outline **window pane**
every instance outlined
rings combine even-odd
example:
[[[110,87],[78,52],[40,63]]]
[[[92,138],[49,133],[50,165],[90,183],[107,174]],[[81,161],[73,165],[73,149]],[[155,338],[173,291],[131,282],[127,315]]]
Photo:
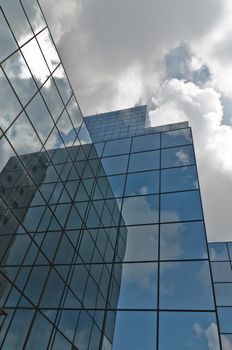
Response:
[[[23,0],[22,2],[25,10],[35,33],[36,33],[46,26],[46,24],[44,21],[44,19],[37,2],[36,0]]]
[[[15,94],[0,68],[0,92],[1,110],[0,127],[4,130],[8,128],[9,126],[14,120],[21,110],[22,108],[18,100],[17,99]]]
[[[131,349],[136,350],[156,350],[156,312],[133,311],[135,312],[119,311],[115,315],[112,311],[107,313],[106,328],[106,334],[112,342],[108,329],[112,328],[113,345],[113,349],[109,343],[109,348],[105,347],[106,350],[110,349],[115,350],[127,350]]]
[[[192,140],[190,128],[186,128],[188,129],[182,129],[173,131],[163,132],[161,135],[161,141],[162,147],[170,147],[188,144],[192,143]]]
[[[222,348],[222,350],[228,350],[232,349],[232,334],[221,334]]]
[[[145,225],[143,226],[136,226],[126,227],[126,235],[125,239],[126,245],[126,249],[124,257],[124,261],[130,261],[153,260],[158,260],[158,226],[154,225]]]
[[[196,189],[198,188],[198,184],[196,170],[195,166],[190,166],[188,167],[182,167],[171,169],[166,169],[161,171],[161,191],[164,192],[170,192],[174,191],[187,190]]]
[[[223,333],[232,333],[232,307],[222,308],[219,307],[218,310],[219,322],[220,332]]]
[[[202,218],[201,201],[200,203],[199,191],[185,191],[187,192],[182,192],[170,194],[165,194],[161,195],[161,221],[165,222],[191,220],[201,220]]]
[[[134,137],[132,143],[132,148],[131,152],[138,152],[156,149],[159,149],[160,147],[160,134],[153,134],[149,135],[146,135],[142,136]]]
[[[52,329],[52,325],[38,312],[37,313],[32,329],[31,329],[29,338],[27,342],[26,348],[27,350],[36,349],[39,343],[39,345],[41,349],[45,349],[47,346]]]
[[[40,33],[37,37],[39,44],[44,56],[45,56],[47,64],[51,72],[54,70],[59,63],[60,61],[56,50],[50,36],[48,29],[46,29]]]
[[[125,173],[127,168],[128,156],[126,155],[122,155],[124,156],[117,156],[113,157],[105,158],[102,159],[102,164],[106,173],[106,175],[110,175],[115,174]]]
[[[205,236],[205,232],[203,222],[185,222],[187,223],[164,224],[160,226],[160,255],[162,260],[171,260],[194,259],[200,259],[207,258],[207,250]]]
[[[159,172],[157,171],[151,171],[147,172],[129,174],[127,175],[127,179],[125,191],[125,196],[143,195],[156,193],[159,192]]]
[[[214,307],[212,289],[209,266],[208,262],[197,261],[193,262],[181,262],[161,263],[160,297],[160,304],[161,308],[170,309],[213,309]]]
[[[110,176],[107,178],[110,184],[112,190],[115,197],[121,197],[123,193],[125,181],[125,175],[120,175],[116,176]]]
[[[1,46],[0,55],[0,61],[1,61],[7,57],[10,53],[17,49],[17,47],[13,37],[2,13],[1,11],[0,14],[0,48]]]
[[[119,298],[117,307],[120,308],[144,309],[155,308],[157,307],[157,263],[128,263],[126,264],[115,264],[113,268],[113,275],[118,276],[121,272],[121,282],[119,288]]]
[[[41,84],[46,80],[50,73],[49,72],[48,68],[40,50],[40,49],[35,39],[33,39],[21,48],[22,52],[27,62],[32,73],[39,84]]]
[[[158,196],[153,195],[150,195],[146,196],[142,196],[129,198],[125,198],[123,202],[123,206],[122,215],[124,220],[126,224],[130,225],[137,224],[143,224],[154,223],[158,221],[158,217],[159,203]]]
[[[209,248],[210,260],[213,261],[221,261],[225,260],[225,261],[229,260],[229,257],[226,243],[223,243],[220,242],[216,243],[209,243]]]
[[[164,312],[160,314],[160,327],[159,346],[159,350],[170,350],[170,344],[174,344],[174,349],[183,350],[220,350],[218,332],[216,322],[216,316],[212,313],[208,313],[198,312],[196,313]]]
[[[1,347],[2,350],[15,349],[22,349],[25,338],[27,334],[34,311],[32,310],[19,310],[21,309],[15,311],[17,312],[14,314],[12,322],[4,342]]]
[[[34,81],[21,53],[18,51],[8,59],[2,65],[11,83],[23,105],[25,105],[29,100],[35,93],[37,89]],[[2,108],[7,106],[8,108],[12,108],[9,103],[5,104],[6,103],[2,104]],[[4,84],[1,78],[1,85]],[[3,95],[3,91],[1,94]]]
[[[216,304],[219,306],[232,306],[232,283],[219,283],[214,285],[216,296]]]
[[[194,159],[194,154],[192,146],[186,146],[184,147],[178,147],[167,149],[162,150],[161,153],[161,166],[164,168],[169,167],[173,167],[189,165],[194,164],[195,160]]]
[[[20,3],[16,1],[12,1],[2,0],[1,5],[14,34],[20,46],[21,45],[26,41],[29,40],[32,36],[33,35],[26,17],[24,13]]]
[[[103,155],[104,157],[107,156],[115,155],[129,153],[131,140],[130,138],[128,139],[123,139],[110,141],[105,143],[105,146]]]
[[[146,170],[150,170],[159,168],[159,151],[147,151],[149,152],[145,152],[133,154],[130,155],[129,170],[129,172],[133,172]]]
[[[232,282],[232,272],[230,262],[213,262],[211,263],[213,278],[214,282]]]

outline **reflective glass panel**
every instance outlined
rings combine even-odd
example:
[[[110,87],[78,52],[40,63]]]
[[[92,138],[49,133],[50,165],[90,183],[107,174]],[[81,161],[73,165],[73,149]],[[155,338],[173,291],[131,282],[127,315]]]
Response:
[[[51,130],[54,124],[47,108],[40,94],[37,94],[32,100],[29,104],[26,109],[27,114],[35,128],[41,139],[43,143],[51,131]]]
[[[207,258],[207,248],[206,243],[204,226],[203,222],[179,222],[181,223],[167,224],[162,224],[160,227],[160,256],[162,260],[196,259],[200,259]]]
[[[1,11],[0,12],[0,45],[1,49],[0,54],[0,61],[1,61],[7,57],[10,54],[17,49],[17,46],[12,35],[3,15]]]
[[[128,263],[126,264],[115,264],[113,269],[113,275],[118,276],[119,272],[121,275],[121,282],[119,287],[120,293],[117,307],[120,308],[144,309],[157,308],[157,263]]]
[[[15,94],[6,78],[3,73],[1,69],[0,70],[0,95],[1,109],[0,126],[3,130],[7,129],[9,126],[11,124],[22,109],[22,107],[19,102]]]
[[[61,97],[65,104],[66,104],[70,97],[71,97],[72,91],[71,87],[69,83],[66,75],[62,65],[59,65],[53,74],[53,77],[56,85],[61,95]]]
[[[105,143],[105,146],[103,154],[104,157],[109,156],[122,154],[129,153],[131,140],[130,138],[128,139],[124,139],[109,141]]]
[[[158,195],[150,195],[146,196],[142,196],[127,198],[124,199],[123,204],[122,215],[124,220],[126,224],[130,225],[137,224],[145,224],[154,223],[158,221],[158,217],[159,203]]]
[[[188,129],[183,129],[165,132],[164,131],[161,135],[161,143],[162,147],[170,147],[183,145],[192,143],[192,140],[190,128],[186,128]]]
[[[29,338],[27,342],[26,348],[27,350],[36,349],[39,343],[41,349],[46,348],[48,343],[49,339],[52,329],[52,325],[46,318],[42,316],[40,312],[37,312],[35,320],[34,320],[32,329],[31,329]]]
[[[173,350],[220,350],[218,332],[216,322],[216,318],[214,313],[207,313],[199,312],[195,313],[191,312],[192,313],[187,312],[183,313],[179,312],[164,312],[160,314],[160,323],[159,327],[160,331],[159,338],[159,350],[170,350],[170,343]]]
[[[165,194],[161,195],[161,221],[165,222],[191,220],[202,220],[202,214],[200,198],[198,191],[187,191],[185,192],[180,192],[169,194]]]
[[[159,192],[159,172],[157,171],[149,171],[147,172],[128,174],[127,177],[125,192],[125,196],[143,195],[156,193]]]
[[[25,105],[29,100],[35,93],[37,89],[36,85],[29,70],[21,53],[18,51],[5,61],[2,65],[11,83],[23,105]],[[1,104],[2,108],[5,107],[12,108],[11,104],[7,104],[3,103],[5,104]],[[1,85],[3,82],[1,79]]]
[[[221,334],[222,350],[228,350],[232,349],[232,334]]]
[[[50,36],[48,29],[44,29],[37,37],[37,39],[40,47],[46,59],[46,62],[51,72],[54,70],[59,63],[60,61],[56,50]]]
[[[197,261],[193,262],[167,262],[161,263],[160,297],[160,307],[167,309],[206,309],[213,309],[214,307],[212,288],[209,266],[208,262]]]
[[[60,97],[58,93],[55,85],[52,79],[53,78],[49,78],[47,82],[44,85],[41,90],[42,95],[45,101],[54,120],[56,122],[61,113],[64,107]]]
[[[133,172],[146,170],[150,170],[159,168],[159,151],[147,151],[149,152],[144,152],[132,154],[130,155],[129,168],[129,172]]]
[[[232,282],[232,271],[231,267],[230,262],[213,262],[211,263],[213,278],[214,282]]]
[[[26,60],[33,75],[37,81],[38,84],[42,84],[47,78],[50,74],[48,68],[40,50],[40,49],[35,39],[30,40],[25,46],[23,46],[21,50]]]
[[[31,124],[26,116],[24,112],[17,118],[17,119],[8,131],[7,135],[14,148],[17,150],[18,154],[30,154],[33,152],[41,151],[42,145]]]
[[[191,166],[187,167],[182,167],[170,169],[166,169],[161,171],[161,191],[164,192],[169,192],[185,190],[197,189],[198,188],[198,184],[196,170],[195,166]]]
[[[126,248],[124,257],[124,261],[135,261],[158,260],[158,226],[154,225],[144,225],[142,226],[129,226],[125,228],[126,232],[125,239]]]
[[[168,149],[165,149],[161,151],[161,164],[162,168],[182,166],[194,164],[195,160],[194,158],[194,154],[192,146],[184,146],[182,147],[176,147]]]
[[[24,12],[21,6],[20,2],[15,1],[1,0],[1,5],[14,34],[20,46],[21,45],[26,41],[29,40],[32,36],[33,35],[29,24]]]
[[[156,313],[154,312],[135,311],[131,312],[123,311],[118,311],[116,314],[116,320],[114,313],[109,311],[107,314],[106,329],[108,330],[109,328],[114,329],[113,336],[113,345],[112,350],[127,350],[131,349],[136,350],[156,350]],[[109,343],[108,347],[103,348],[107,350],[111,349],[111,344]],[[107,337],[109,332],[106,332]],[[104,345],[106,346],[106,342]]]
[[[215,283],[214,285],[216,297],[216,304],[219,306],[232,306],[232,283]]]
[[[126,155],[122,155],[124,156],[116,156],[102,159],[102,164],[105,171],[107,175],[110,175],[124,173],[126,172],[128,160],[128,156]]]
[[[223,333],[232,333],[232,307],[228,307],[224,308],[220,307],[218,309],[219,322],[220,332]]]
[[[210,260],[213,261],[228,261],[229,259],[228,251],[226,243],[223,243],[220,242],[216,243],[209,243],[209,248]]]
[[[131,152],[138,152],[156,149],[159,149],[160,147],[160,134],[156,133],[158,134],[153,134],[140,136],[134,137],[132,143],[132,148]]]
[[[21,309],[15,311],[11,325],[11,326],[8,331],[4,342],[1,347],[2,350],[17,349],[22,349],[24,341],[28,331],[29,326],[33,316],[34,311],[32,310],[19,310]]]
[[[23,0],[22,2],[25,10],[29,19],[33,29],[35,33],[36,33],[46,26],[43,16],[41,12],[38,4],[36,0]]]
[[[117,176],[111,176],[107,177],[107,181],[108,180],[112,190],[115,197],[121,197],[123,193],[125,181],[125,175],[119,175]]]

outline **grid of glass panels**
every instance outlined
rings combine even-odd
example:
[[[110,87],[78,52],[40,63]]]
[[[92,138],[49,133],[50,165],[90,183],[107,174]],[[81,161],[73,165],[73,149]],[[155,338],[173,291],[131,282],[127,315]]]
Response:
[[[232,242],[217,242],[215,243],[209,243],[209,249],[212,272],[215,292],[217,309],[218,312],[220,335],[221,333],[222,349],[225,350],[232,348]]]
[[[37,0],[0,0],[0,97],[1,101],[0,136],[0,306],[0,346],[2,350],[15,349],[80,349],[125,350],[132,349],[156,350],[177,349],[220,349],[211,276],[191,133],[185,122],[154,128],[145,128],[146,116],[146,106],[85,118],[94,141],[108,141],[91,144],[91,139]]]
[[[186,122],[165,125],[157,127],[150,127],[149,119],[147,115],[147,106],[146,105],[142,106],[139,106],[132,108],[105,113],[86,117],[85,121],[88,128],[91,133],[92,140],[95,142],[106,140],[111,140],[136,135],[149,133],[153,132],[153,133],[167,130],[183,128],[188,126]]]
[[[110,199],[113,194],[121,210],[123,223],[119,225],[127,230],[127,237],[117,309],[114,332],[111,338],[105,333],[104,340],[109,349],[112,342],[113,349],[170,349],[170,342],[177,349],[211,349],[212,345],[216,349],[222,349],[218,333],[218,322],[215,307],[215,298],[212,281],[198,181],[192,138],[190,128],[182,128],[175,130],[164,131],[160,133],[149,128],[147,134],[95,143],[96,147],[112,190],[105,198]],[[111,320],[112,310],[107,313],[107,320]],[[102,177],[99,172],[99,182]],[[94,202],[99,196],[94,196]]]

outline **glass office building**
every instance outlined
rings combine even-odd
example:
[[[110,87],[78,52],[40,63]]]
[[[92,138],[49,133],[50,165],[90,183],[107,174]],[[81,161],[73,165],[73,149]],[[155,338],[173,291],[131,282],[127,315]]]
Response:
[[[37,0],[0,0],[0,217],[0,348],[4,350],[14,349],[95,350],[176,350],[232,350],[231,326],[232,322],[231,269],[231,243],[207,244],[191,130],[187,122],[155,127],[149,126],[146,106],[142,106],[83,118]]]

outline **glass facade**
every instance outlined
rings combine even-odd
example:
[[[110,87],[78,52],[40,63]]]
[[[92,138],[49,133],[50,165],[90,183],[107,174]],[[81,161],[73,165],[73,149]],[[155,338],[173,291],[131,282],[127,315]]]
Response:
[[[219,242],[215,243],[209,243],[209,249],[212,271],[216,300],[219,322],[219,328],[221,336],[222,346],[223,350],[232,349],[232,242]]]
[[[232,306],[231,301],[232,283],[230,243],[207,244],[191,130],[187,122],[155,127],[148,126],[146,105],[84,118],[79,107],[37,0],[0,0],[0,102],[1,108],[0,127],[0,349],[71,350],[142,350],[232,350]]]

